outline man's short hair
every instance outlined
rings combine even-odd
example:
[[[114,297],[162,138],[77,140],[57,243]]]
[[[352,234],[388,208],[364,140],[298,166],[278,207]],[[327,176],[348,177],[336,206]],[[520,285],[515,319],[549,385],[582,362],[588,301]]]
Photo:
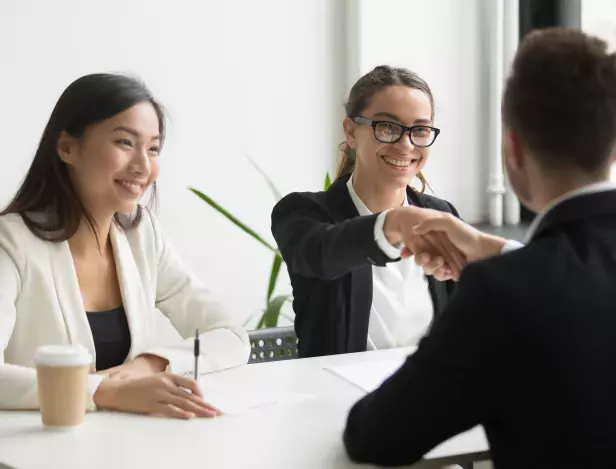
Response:
[[[605,168],[615,150],[616,140],[616,54],[608,54],[606,43],[598,38],[589,36],[579,30],[555,28],[531,32],[522,42],[515,57],[511,74],[507,81],[503,101],[503,117],[505,125],[518,134],[524,146],[535,155],[541,165],[548,168],[577,168],[593,174]]]

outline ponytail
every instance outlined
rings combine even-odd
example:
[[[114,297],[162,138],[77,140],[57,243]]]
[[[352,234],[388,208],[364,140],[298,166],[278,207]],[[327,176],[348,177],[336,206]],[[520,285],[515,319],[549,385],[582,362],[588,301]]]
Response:
[[[422,173],[421,174],[421,171],[417,173],[417,177],[420,181],[422,185],[420,192],[421,194],[425,193],[426,186],[432,190],[426,179]]]
[[[351,148],[346,141],[339,144],[339,155],[340,161],[336,175],[336,179],[339,179],[344,176],[352,173],[355,167],[356,155],[355,149]]]

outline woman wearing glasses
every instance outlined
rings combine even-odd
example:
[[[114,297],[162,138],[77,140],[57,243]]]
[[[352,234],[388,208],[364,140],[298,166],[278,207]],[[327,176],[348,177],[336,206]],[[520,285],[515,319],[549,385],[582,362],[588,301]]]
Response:
[[[427,83],[412,71],[380,65],[359,79],[351,90],[343,123],[346,140],[341,146],[342,159],[336,180],[326,192],[291,193],[278,203],[272,212],[272,231],[288,269],[294,293],[295,326],[299,339],[299,355],[305,357],[415,345],[426,332],[435,314],[443,309],[452,285],[429,277],[409,258],[401,259],[401,230],[417,224],[419,207],[458,214],[450,203],[423,193],[427,183],[421,172],[428,160],[430,148],[441,131],[433,126],[434,110],[433,96]],[[418,192],[408,186],[415,177],[422,183]],[[444,241],[434,238],[433,243]]]

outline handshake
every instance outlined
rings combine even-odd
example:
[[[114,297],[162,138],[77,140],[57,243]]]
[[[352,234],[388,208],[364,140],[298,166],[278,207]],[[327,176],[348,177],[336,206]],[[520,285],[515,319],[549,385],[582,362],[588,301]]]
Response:
[[[414,257],[416,264],[422,267],[427,275],[432,275],[438,280],[458,280],[462,269],[467,263],[500,254],[506,242],[503,238],[486,234],[472,227],[449,213],[415,207],[409,206],[394,209],[387,213],[383,228],[384,235],[389,243],[395,246],[402,246],[402,258]]]

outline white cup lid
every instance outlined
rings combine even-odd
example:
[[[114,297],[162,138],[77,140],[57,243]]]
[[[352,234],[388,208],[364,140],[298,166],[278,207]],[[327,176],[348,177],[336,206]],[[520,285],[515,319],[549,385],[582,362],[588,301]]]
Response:
[[[89,365],[92,361],[92,357],[88,351],[83,347],[78,345],[46,345],[38,348],[35,355],[35,364],[43,366],[78,366]]]

